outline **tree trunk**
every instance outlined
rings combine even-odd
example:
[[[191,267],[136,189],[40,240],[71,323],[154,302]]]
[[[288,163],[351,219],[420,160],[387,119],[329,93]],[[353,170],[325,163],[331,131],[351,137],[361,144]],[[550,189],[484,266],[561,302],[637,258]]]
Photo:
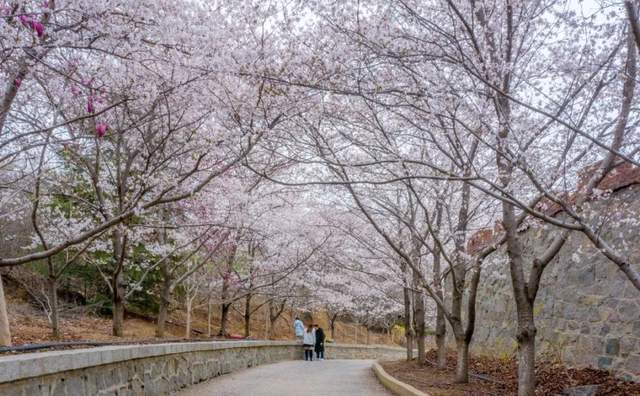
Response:
[[[186,320],[185,337],[186,339],[190,339],[191,335],[191,326],[192,306],[192,302],[191,298],[187,294],[186,301]]]
[[[412,306],[410,292],[409,287],[403,287],[404,301],[404,318],[405,332],[407,351],[407,360],[409,361],[413,359],[413,349],[414,335],[412,315]]]
[[[366,344],[369,345],[370,343],[370,330],[368,326],[366,326]]]
[[[0,346],[11,346],[11,339],[10,326],[8,316],[6,301],[3,289],[2,279],[0,274]]]
[[[222,304],[221,305],[221,320],[220,329],[218,335],[221,336],[226,336],[227,334],[227,330],[228,314],[231,306],[232,305],[228,303],[224,303]]]
[[[444,316],[442,309],[439,306],[437,309],[436,328],[436,332],[435,336],[437,348],[437,364],[438,368],[445,368],[447,359],[446,340],[446,328]]]
[[[533,305],[527,304],[518,316],[518,332],[517,336],[518,344],[518,396],[533,396],[535,393],[536,380],[535,371],[535,341],[536,329],[533,316]]]
[[[220,329],[218,335],[221,336],[227,336],[227,331],[226,327],[227,325],[228,315],[231,304],[226,302],[228,295],[229,284],[228,275],[222,275],[222,283],[221,294],[220,296],[222,301],[221,306],[221,318]]]
[[[112,334],[117,337],[124,337],[124,298],[123,298],[125,291],[124,292],[123,277],[121,272],[114,277],[113,282],[113,325]]]
[[[330,329],[331,333],[331,339],[335,342],[336,342],[335,331],[335,325],[338,317],[338,313],[330,314],[328,309],[327,313],[329,320]]]
[[[271,337],[271,331],[273,324],[272,316],[273,306],[273,302],[270,300],[267,305],[267,314],[265,326],[265,339],[269,340]]]
[[[527,330],[519,332],[518,339],[518,396],[531,396],[535,395],[536,383],[536,347],[535,326],[533,332]],[[532,322],[530,326],[534,326]]]
[[[249,292],[245,298],[244,323],[244,334],[245,338],[250,336],[250,331],[251,309],[251,302],[252,296]]]
[[[468,370],[468,359],[469,343],[466,342],[463,337],[456,337],[457,356],[457,360],[455,378],[455,383],[467,383],[469,379]]]
[[[52,334],[52,337],[58,341],[61,337],[59,322],[59,309],[58,305],[57,284],[57,280],[54,276],[50,275],[47,279],[47,283],[50,313],[50,322]]]
[[[165,336],[166,323],[168,316],[168,312],[170,304],[171,292],[171,282],[169,278],[165,275],[163,283],[163,290],[162,288],[156,327],[156,337],[161,338]]]
[[[437,368],[446,368],[447,353],[446,348],[446,323],[443,309],[440,305],[436,305],[436,316],[435,337],[437,349]],[[436,246],[433,256],[433,282],[436,287],[436,295],[442,302],[444,299],[444,295],[441,278],[441,255],[439,246]],[[440,230],[442,213],[442,205],[438,204],[436,211],[436,226]]]
[[[413,347],[414,341],[413,334],[410,332],[406,332],[405,336],[406,338],[406,349],[407,361],[409,361],[413,360]]]
[[[112,333],[114,336],[121,337],[124,335],[124,299],[126,288],[123,271],[124,266],[126,243],[126,233],[125,235],[120,231],[116,229],[113,235],[113,258],[115,262],[114,266],[115,266],[112,276],[113,302],[113,326]]]
[[[211,337],[212,335],[212,312],[211,299],[209,296],[207,303],[207,337]]]
[[[418,361],[420,364],[424,364],[426,359],[425,340],[426,337],[425,332],[425,318],[424,297],[422,293],[414,292],[414,318],[416,334],[416,339],[418,354]],[[414,286],[416,290],[419,288],[418,280],[418,274],[415,274],[414,279]]]

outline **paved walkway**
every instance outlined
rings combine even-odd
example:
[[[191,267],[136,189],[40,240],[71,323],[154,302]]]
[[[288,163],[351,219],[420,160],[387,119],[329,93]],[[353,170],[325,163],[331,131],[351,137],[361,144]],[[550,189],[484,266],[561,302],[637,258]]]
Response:
[[[386,396],[391,395],[379,383],[375,377],[371,368],[373,361],[369,360],[331,360],[307,362],[301,360],[283,362],[265,365],[224,375],[194,386],[176,394],[183,396],[276,396],[295,395],[314,396],[349,395]]]

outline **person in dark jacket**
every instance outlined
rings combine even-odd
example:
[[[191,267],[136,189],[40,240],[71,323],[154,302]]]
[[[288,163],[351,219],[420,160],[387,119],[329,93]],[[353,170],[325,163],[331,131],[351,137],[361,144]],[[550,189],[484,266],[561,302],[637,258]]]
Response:
[[[324,360],[324,347],[325,335],[323,329],[321,328],[316,324],[314,325],[315,331],[315,350],[317,357],[318,360]]]

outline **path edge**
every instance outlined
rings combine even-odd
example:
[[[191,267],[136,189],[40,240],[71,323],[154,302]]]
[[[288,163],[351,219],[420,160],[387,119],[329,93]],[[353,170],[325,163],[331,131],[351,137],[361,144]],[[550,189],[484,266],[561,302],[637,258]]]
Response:
[[[384,387],[395,395],[400,396],[429,396],[429,394],[421,391],[410,385],[400,381],[386,372],[379,363],[378,361],[375,361],[372,366],[373,371],[378,380]]]

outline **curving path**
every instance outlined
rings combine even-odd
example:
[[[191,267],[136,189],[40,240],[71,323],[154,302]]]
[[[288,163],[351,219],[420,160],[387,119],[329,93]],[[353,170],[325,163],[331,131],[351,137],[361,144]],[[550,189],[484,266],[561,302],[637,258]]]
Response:
[[[222,396],[267,396],[302,395],[306,396],[351,395],[384,396],[391,395],[379,383],[375,377],[371,368],[373,361],[369,360],[328,360],[307,362],[301,360],[282,362],[261,366],[224,375],[194,386],[175,394],[182,396],[207,396],[211,395]]]

